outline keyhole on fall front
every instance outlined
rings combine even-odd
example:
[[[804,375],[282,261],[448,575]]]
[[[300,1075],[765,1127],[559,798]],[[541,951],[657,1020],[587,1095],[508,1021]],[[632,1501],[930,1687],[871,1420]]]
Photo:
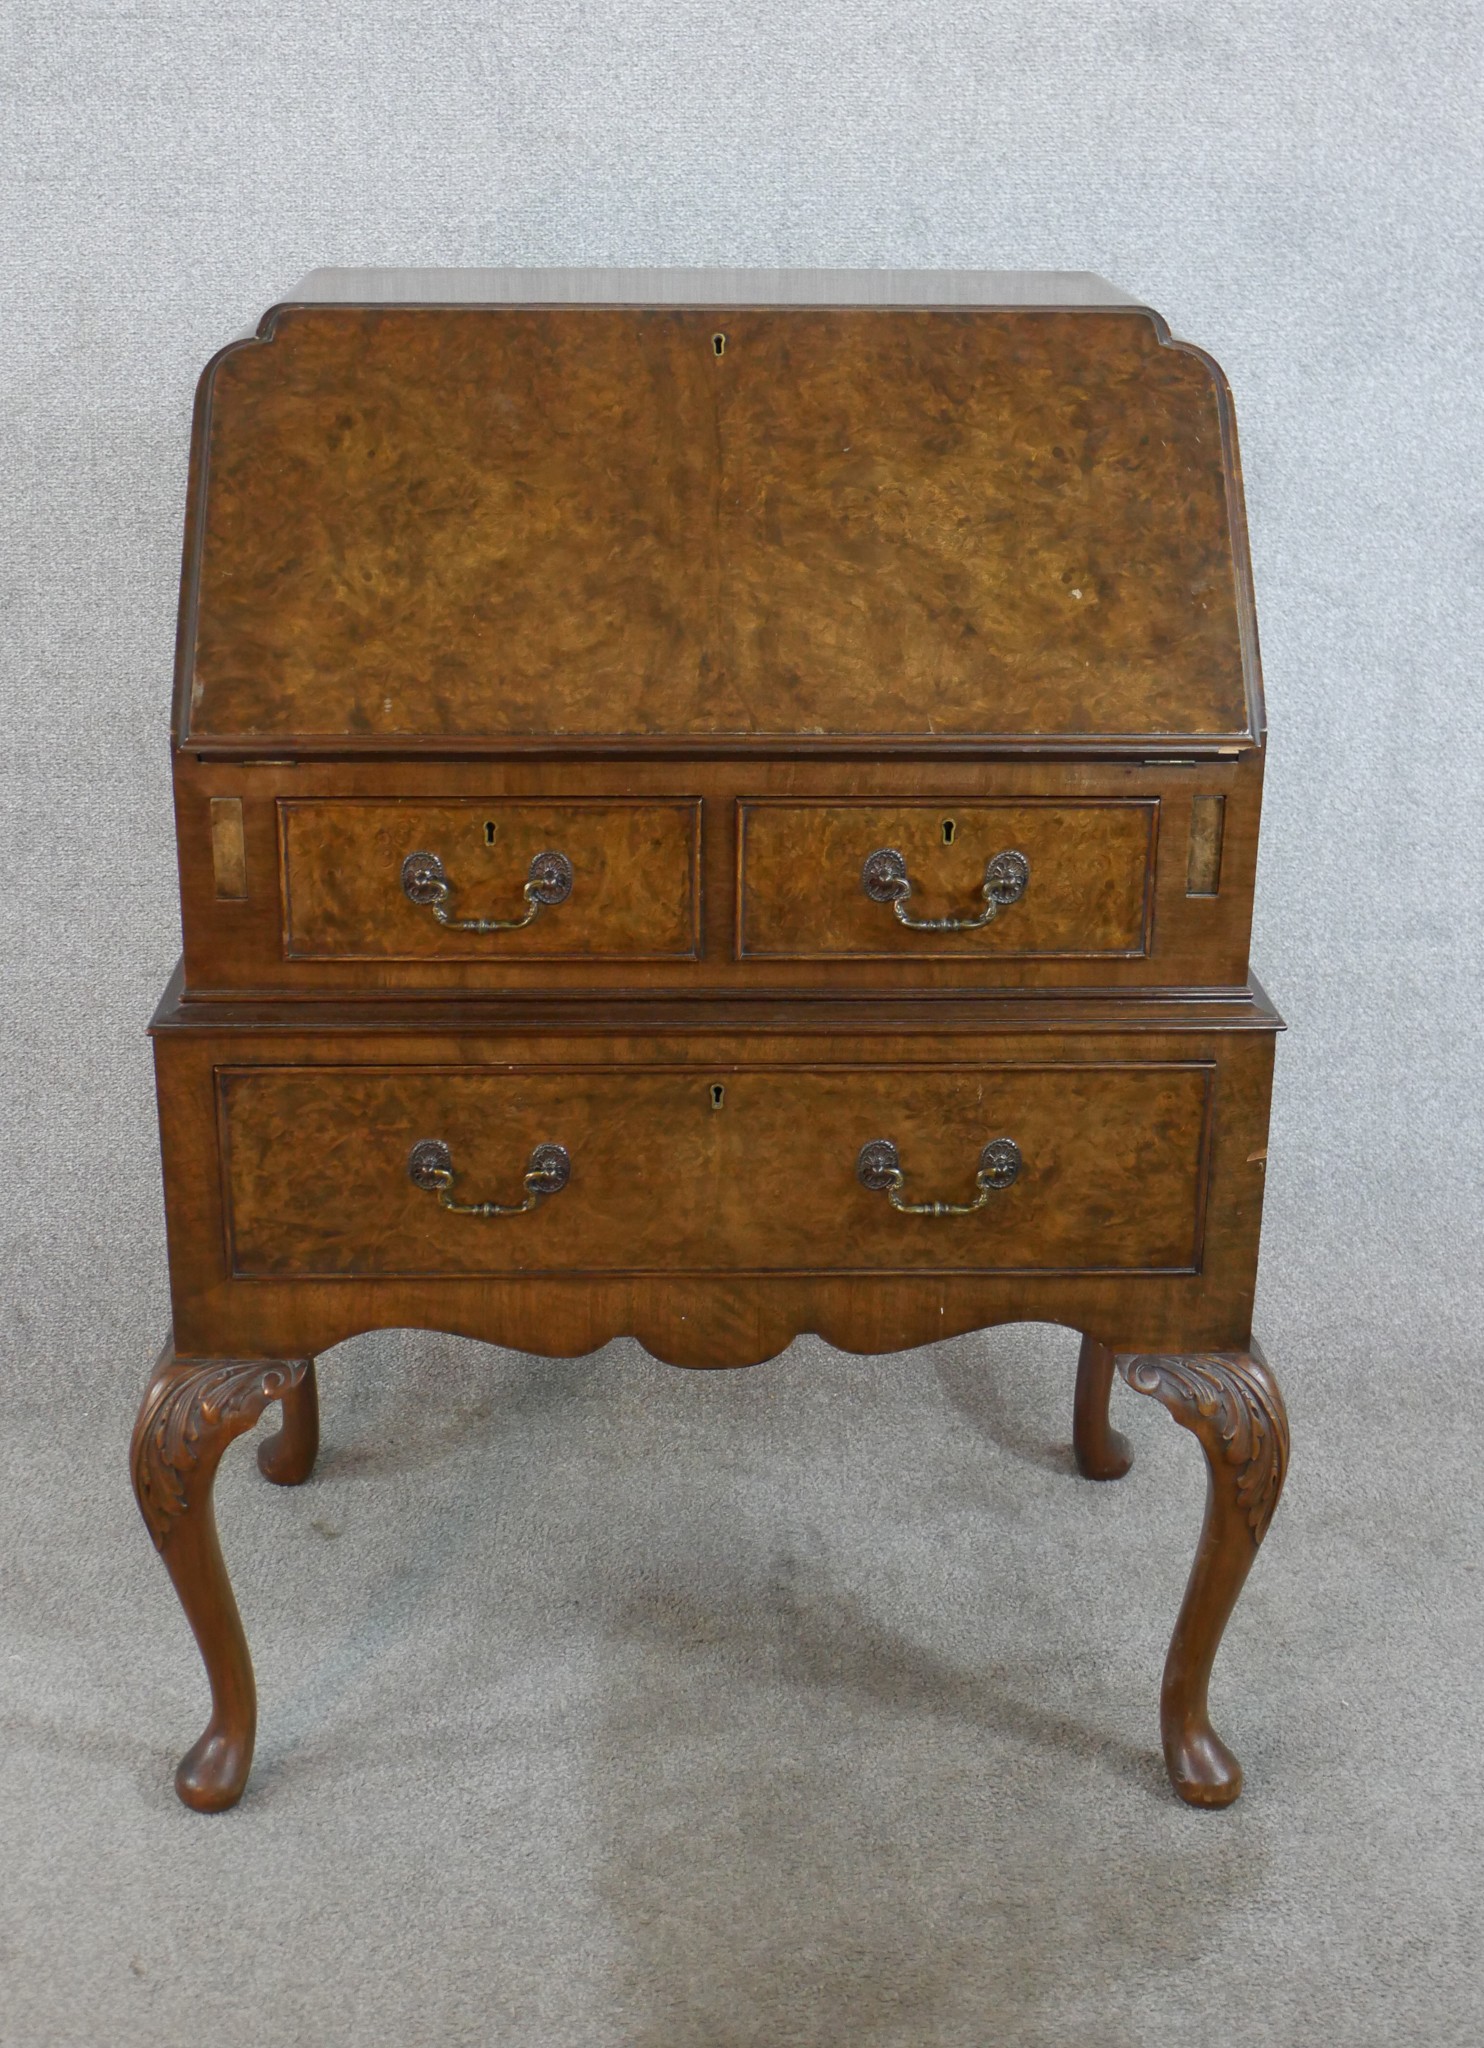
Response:
[[[723,1109],[725,1096],[725,1086],[720,1083],[713,1083],[710,1087],[710,1104],[713,1110]]]
[[[712,336],[712,345],[714,353],[718,358],[724,355],[727,344],[727,336],[719,331]]]
[[[496,831],[495,820],[486,820],[484,826],[484,838],[486,846],[491,846],[495,843]]]
[[[957,830],[956,821],[951,818],[946,818],[942,821],[941,830],[942,843],[946,846],[951,846],[954,842]]]

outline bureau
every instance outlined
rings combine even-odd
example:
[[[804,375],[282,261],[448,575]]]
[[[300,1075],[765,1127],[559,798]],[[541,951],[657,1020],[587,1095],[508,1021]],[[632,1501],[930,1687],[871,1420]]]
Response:
[[[175,1780],[187,1805],[220,1810],[242,1795],[256,1735],[253,1672],[216,1535],[211,1488],[226,1445],[281,1403],[258,1463],[279,1484],[305,1480],[318,1449],[315,1355],[367,1329],[411,1325],[569,1357],[627,1333],[676,1366],[743,1366],[774,1356],[802,1331],[859,1352],[895,1350],[1021,1318],[1081,1332],[1072,1421],[1078,1469],[1111,1480],[1130,1463],[1107,1412],[1115,1370],[1197,1437],[1208,1463],[1208,1505],[1164,1674],[1159,1723],[1172,1786],[1193,1805],[1229,1804],[1242,1774],[1207,1714],[1209,1669],[1284,1482],[1288,1422],[1251,1328],[1277,1015],[1247,968],[1265,733],[1234,424],[1217,366],[1100,279],[1063,273],[316,272],[203,373],[193,427],[172,732],[184,958],[153,1020],[174,1325],[133,1434],[134,1487],[206,1663],[212,1715]]]

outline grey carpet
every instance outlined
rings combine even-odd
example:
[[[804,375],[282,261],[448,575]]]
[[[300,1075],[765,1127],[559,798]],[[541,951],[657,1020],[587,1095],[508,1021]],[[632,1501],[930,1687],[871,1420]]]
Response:
[[[1079,4],[556,4],[49,6],[0,6],[0,1019],[0,1329],[7,1372],[0,1520],[0,2040],[9,2048],[500,2042],[516,2048],[954,2048],[1476,2044],[1481,2026],[1481,1509],[1481,767],[1480,16],[1473,6]],[[1273,732],[1254,959],[1295,1027],[1281,1046],[1259,1326],[1291,1396],[1297,1450],[1290,1490],[1217,1669],[1216,1708],[1251,1781],[1232,1813],[1190,1815],[1164,1789],[1154,1745],[1158,1667],[1200,1514],[1199,1454],[1152,1404],[1119,1396],[1140,1462],[1120,1486],[1076,1482],[1067,1458],[1072,1338],[1011,1330],[904,1358],[842,1359],[809,1340],[749,1376],[674,1375],[622,1343],[581,1364],[543,1364],[432,1336],[361,1339],[327,1361],[323,1469],[300,1494],[266,1488],[239,1446],[220,1484],[222,1522],[259,1664],[264,1728],[248,1799],[215,1821],[177,1808],[168,1773],[204,1713],[196,1656],[126,1492],[126,1431],[168,1313],[144,1019],[178,947],[164,733],[191,383],[205,357],[315,262],[1035,264],[1102,270],[1224,361],[1238,399]]]

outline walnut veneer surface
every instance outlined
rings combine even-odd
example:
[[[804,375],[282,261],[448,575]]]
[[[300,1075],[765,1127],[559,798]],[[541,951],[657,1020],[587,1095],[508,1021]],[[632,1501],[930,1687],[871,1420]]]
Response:
[[[1251,1335],[1276,1014],[1247,969],[1264,731],[1234,425],[1220,370],[1100,280],[993,273],[338,273],[319,273],[205,371],[195,416],[177,664],[175,774],[185,955],[154,1028],[175,1327],[134,1436],[135,1487],[207,1662],[213,1717],[176,1778],[189,1805],[229,1806],[247,1781],[256,1715],[251,1668],[214,1531],[210,1484],[224,1447],[275,1400],[285,1425],[259,1462],[279,1484],[307,1478],[317,1441],[314,1353],[376,1326],[439,1328],[559,1356],[629,1333],[681,1366],[750,1365],[811,1330],[848,1349],[896,1349],[1017,1317],[1061,1321],[1084,1332],[1073,1432],[1081,1471],[1116,1478],[1128,1455],[1107,1421],[1112,1373],[1163,1402],[1206,1451],[1211,1497],[1161,1694],[1165,1755],[1176,1791],[1200,1806],[1234,1799],[1242,1772],[1209,1724],[1204,1689],[1223,1626],[1279,1496],[1288,1449],[1281,1394]]]

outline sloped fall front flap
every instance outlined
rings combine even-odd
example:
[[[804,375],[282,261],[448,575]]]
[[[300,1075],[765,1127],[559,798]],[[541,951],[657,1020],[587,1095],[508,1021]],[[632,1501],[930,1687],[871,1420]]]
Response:
[[[583,307],[287,307],[214,361],[200,390],[183,602],[178,736],[184,745],[470,745],[949,741],[1253,743],[1260,720],[1235,448],[1221,373],[1142,310]]]

